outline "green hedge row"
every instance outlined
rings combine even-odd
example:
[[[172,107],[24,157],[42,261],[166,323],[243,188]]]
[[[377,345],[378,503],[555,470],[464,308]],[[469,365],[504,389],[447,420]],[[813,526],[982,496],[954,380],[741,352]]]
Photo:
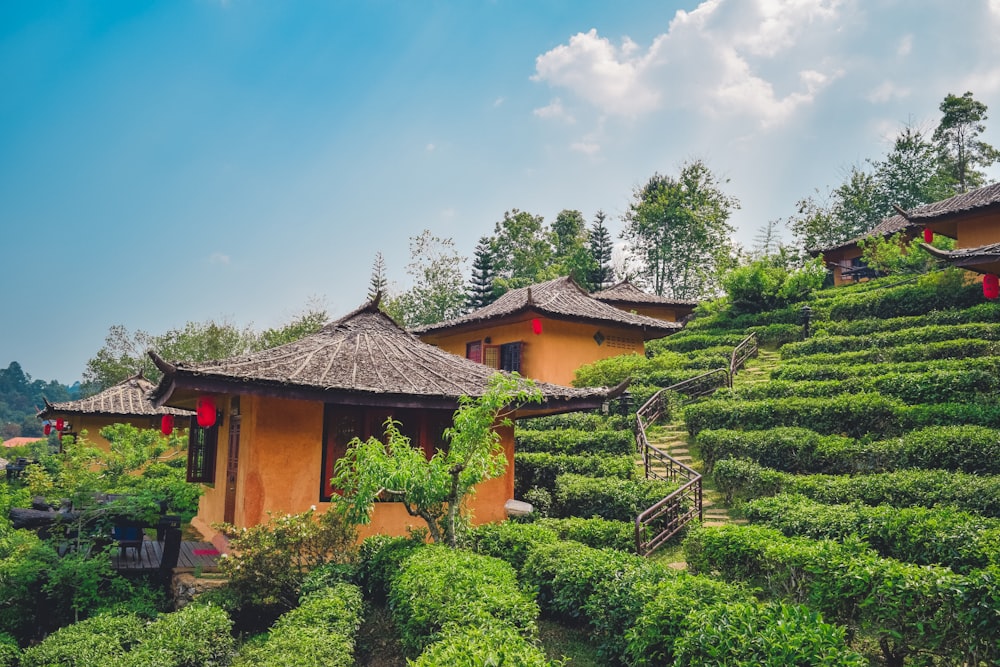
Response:
[[[786,344],[781,349],[782,360],[819,354],[833,354],[878,348],[918,345],[973,339],[996,341],[1000,339],[1000,324],[992,323],[971,323],[952,325],[925,325],[907,329],[887,331],[865,335],[821,336],[814,336],[808,340]]]
[[[635,552],[635,529],[633,521],[624,521],[595,518],[572,517],[559,519],[555,518],[542,518],[535,521],[535,525],[552,530],[562,540],[572,540],[596,548],[608,548],[628,552]]]
[[[831,320],[855,320],[876,318],[885,319],[906,316],[915,316],[935,310],[962,309],[972,307],[984,302],[981,285],[965,284],[961,271],[946,271],[919,277],[915,282],[858,293],[843,293],[832,300],[827,317]]]
[[[779,381],[855,380],[861,378],[898,374],[902,375],[935,372],[961,373],[978,370],[994,375],[1000,374],[1000,356],[959,359],[945,359],[924,361],[875,363],[859,365],[850,363],[831,364],[827,363],[813,363],[809,358],[782,364],[771,372],[771,380]]]
[[[909,430],[927,427],[968,424],[996,428],[1000,427],[1000,404],[981,398],[982,402],[954,403],[949,402],[906,405],[897,399],[869,392],[818,398],[790,398],[757,400],[711,400],[687,406],[683,412],[689,433],[694,436],[706,429],[759,430],[781,427],[799,427],[808,428],[822,434],[841,434],[851,437],[890,438]]]
[[[969,308],[961,309],[935,310],[912,316],[878,319],[843,320],[835,321],[828,320],[816,323],[813,327],[817,334],[837,336],[862,336],[885,331],[895,331],[929,325],[950,325],[986,322],[1000,322],[1000,304],[993,302],[982,302]]]
[[[527,418],[521,419],[516,422],[518,430],[559,430],[568,429],[594,431],[619,430],[626,430],[632,428],[632,423],[626,416],[618,415],[605,415],[598,412],[573,412],[534,418]]]
[[[1000,476],[984,476],[938,470],[907,470],[867,475],[795,475],[764,467],[748,459],[726,459],[717,462],[712,475],[718,488],[730,502],[735,499],[747,500],[784,493],[800,494],[827,504],[859,502],[869,505],[889,505],[897,507],[948,505],[987,517],[1000,518]]]
[[[1000,475],[1000,431],[975,425],[960,426],[932,426],[906,432],[900,437],[877,441],[860,440],[834,435],[825,436],[806,428],[782,427],[760,431],[706,430],[699,433],[696,440],[707,473],[711,472],[717,461],[728,458],[748,458],[766,467],[789,473],[854,474],[898,470],[910,468],[939,469],[983,475]]]
[[[934,370],[915,373],[890,373],[883,375],[853,378],[849,381],[839,380],[778,380],[744,385],[732,390],[722,390],[716,396],[720,398],[736,398],[744,400],[760,400],[772,398],[798,397],[811,398],[828,397],[845,393],[876,393],[897,399],[910,404],[935,402],[946,396],[950,401],[976,400],[985,394],[995,393],[1000,387],[1000,375],[980,368],[961,371]]]
[[[507,624],[488,620],[484,623],[473,625],[451,625],[442,630],[439,640],[427,647],[415,660],[407,663],[416,667],[438,667],[445,665],[452,667],[482,667],[486,665],[508,665],[520,667],[561,667],[563,661],[549,661],[541,648],[527,640],[514,628]]]
[[[739,344],[748,334],[744,332],[725,331],[716,333],[694,333],[686,334],[683,330],[676,334],[647,343],[647,350],[653,351],[654,354],[664,350],[668,350],[676,352],[691,352],[716,347],[725,347],[731,349]]]
[[[742,507],[743,516],[753,524],[763,524],[781,531],[784,535],[843,541],[853,535],[863,539],[882,556],[923,565],[942,565],[960,573],[1000,563],[1000,519],[992,519],[944,506],[932,508],[917,507],[899,508],[886,505],[868,506],[859,503],[826,505],[800,495],[780,494],[773,497],[753,500]]]
[[[363,599],[359,588],[351,584],[339,583],[334,586],[313,592],[302,599],[299,606],[282,615],[270,630],[263,642],[249,642],[242,647],[232,664],[236,667],[276,666],[291,667],[349,667],[354,665],[354,651],[355,637],[362,621]]]
[[[935,655],[951,664],[996,664],[1000,657],[1000,645],[997,641],[996,625],[1000,610],[1000,569],[994,566],[962,575],[943,567],[917,565],[880,557],[859,541],[843,543],[784,537],[779,531],[761,526],[726,526],[694,530],[684,542],[688,566],[693,572],[717,572],[724,580],[741,582],[761,589],[767,596],[798,603],[807,603],[831,620],[846,625],[860,635],[871,637],[881,646],[886,665],[902,665],[905,658],[922,653]]]
[[[20,667],[50,667],[54,665],[73,665],[77,667],[105,667],[112,664],[133,667],[156,665],[160,667],[196,667],[204,665],[228,665],[232,657],[235,641],[230,633],[232,624],[226,613],[219,607],[208,605],[188,605],[179,611],[162,615],[150,623],[133,615],[100,614],[57,630],[40,643],[25,650],[21,657]]]
[[[684,418],[690,434],[694,436],[706,429],[730,429],[761,430],[782,426],[806,427],[821,433],[841,433],[854,437],[860,437],[870,433],[879,436],[896,435],[902,431],[902,414],[905,407],[902,402],[872,393],[843,394],[827,398],[790,398],[755,401],[731,400],[709,400],[687,406],[684,411]]]
[[[551,516],[557,518],[580,517],[586,518],[597,517],[610,520],[632,522],[639,513],[655,504],[677,489],[676,484],[659,480],[636,479],[598,478],[566,473],[556,478],[555,492],[552,497]]]
[[[903,345],[871,348],[853,351],[817,353],[795,358],[809,361],[814,364],[861,364],[894,362],[908,362],[941,359],[955,359],[1000,355],[1000,342],[975,338],[964,338],[930,343],[912,343]],[[782,348],[783,356],[787,346]]]
[[[520,452],[545,452],[557,454],[599,454],[618,455],[630,454],[636,451],[635,437],[631,430],[606,430],[598,431],[577,429],[545,430],[537,431],[518,428],[515,432],[516,450]]]
[[[515,474],[514,493],[516,498],[522,498],[529,489],[537,487],[546,489],[551,493],[555,491],[555,480],[560,474],[571,473],[597,477],[615,477],[623,479],[635,479],[638,474],[634,455],[586,455],[555,454],[547,452],[516,452],[515,457]]]
[[[404,650],[415,656],[434,643],[446,638],[441,631],[456,626],[508,625],[527,641],[537,638],[538,605],[519,587],[515,570],[507,562],[477,553],[431,544],[419,548],[403,561],[400,570],[392,579],[389,602]]]

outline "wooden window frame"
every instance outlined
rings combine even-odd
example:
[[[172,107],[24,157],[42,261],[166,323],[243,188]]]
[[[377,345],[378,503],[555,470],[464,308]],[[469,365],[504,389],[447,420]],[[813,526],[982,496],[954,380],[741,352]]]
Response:
[[[218,447],[218,431],[222,416],[218,412],[215,423],[211,427],[203,428],[198,425],[195,417],[191,417],[189,429],[188,458],[186,476],[187,482],[211,484],[215,483],[215,478]]]

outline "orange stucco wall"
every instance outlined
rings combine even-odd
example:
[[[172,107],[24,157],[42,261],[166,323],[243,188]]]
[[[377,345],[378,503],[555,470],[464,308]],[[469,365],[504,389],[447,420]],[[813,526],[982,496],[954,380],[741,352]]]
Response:
[[[827,267],[832,269],[834,284],[839,285],[848,284],[854,281],[844,279],[842,275],[842,269],[850,267],[852,259],[861,257],[862,253],[861,249],[855,245],[840,249],[828,251],[823,254],[824,261]]]
[[[467,343],[489,337],[493,345],[524,341],[521,374],[532,379],[569,386],[574,378],[574,371],[582,365],[606,358],[631,353],[644,354],[644,343],[640,333],[624,328],[540,318],[542,322],[542,334],[534,335],[531,326],[532,315],[526,315],[523,320],[449,334],[429,334],[421,336],[422,340],[459,356],[465,356]],[[593,337],[599,330],[606,339],[599,346]]]
[[[961,248],[968,248],[991,244],[1000,242],[1000,212],[994,211],[987,211],[965,217],[958,223],[956,247]]]
[[[318,402],[291,400],[254,396],[242,396],[240,446],[234,524],[241,528],[267,522],[269,512],[275,514],[300,513],[314,506],[320,511],[329,510],[331,503],[319,501],[322,471],[323,429],[324,404]],[[225,415],[220,425],[214,485],[207,486],[201,498],[198,513],[191,524],[207,538],[219,543],[218,532],[212,525],[223,521],[225,506],[225,480],[229,442],[229,397],[216,397],[217,405],[223,406]],[[505,518],[504,503],[513,496],[513,428],[503,428],[501,433],[508,460],[508,467],[504,476],[481,484],[470,506],[476,524]],[[424,525],[422,520],[409,517],[401,503],[377,503],[371,523],[359,528],[361,538],[377,533],[405,535],[408,527]]]

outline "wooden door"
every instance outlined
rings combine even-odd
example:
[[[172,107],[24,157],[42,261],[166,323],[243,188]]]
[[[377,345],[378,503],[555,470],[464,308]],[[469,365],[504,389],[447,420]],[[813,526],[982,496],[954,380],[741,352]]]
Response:
[[[232,524],[235,519],[236,493],[239,453],[240,429],[241,417],[237,415],[230,415],[230,419],[226,475],[224,522]]]

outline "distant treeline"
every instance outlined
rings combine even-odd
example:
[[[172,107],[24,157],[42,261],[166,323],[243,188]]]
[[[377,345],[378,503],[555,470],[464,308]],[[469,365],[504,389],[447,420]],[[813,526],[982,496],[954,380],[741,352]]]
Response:
[[[31,376],[24,373],[19,363],[14,361],[5,369],[0,369],[0,439],[5,440],[21,436],[43,436],[42,423],[36,417],[37,411],[43,407],[43,396],[51,402],[74,400],[80,397],[80,386],[79,381],[70,387],[55,381],[32,380]]]

